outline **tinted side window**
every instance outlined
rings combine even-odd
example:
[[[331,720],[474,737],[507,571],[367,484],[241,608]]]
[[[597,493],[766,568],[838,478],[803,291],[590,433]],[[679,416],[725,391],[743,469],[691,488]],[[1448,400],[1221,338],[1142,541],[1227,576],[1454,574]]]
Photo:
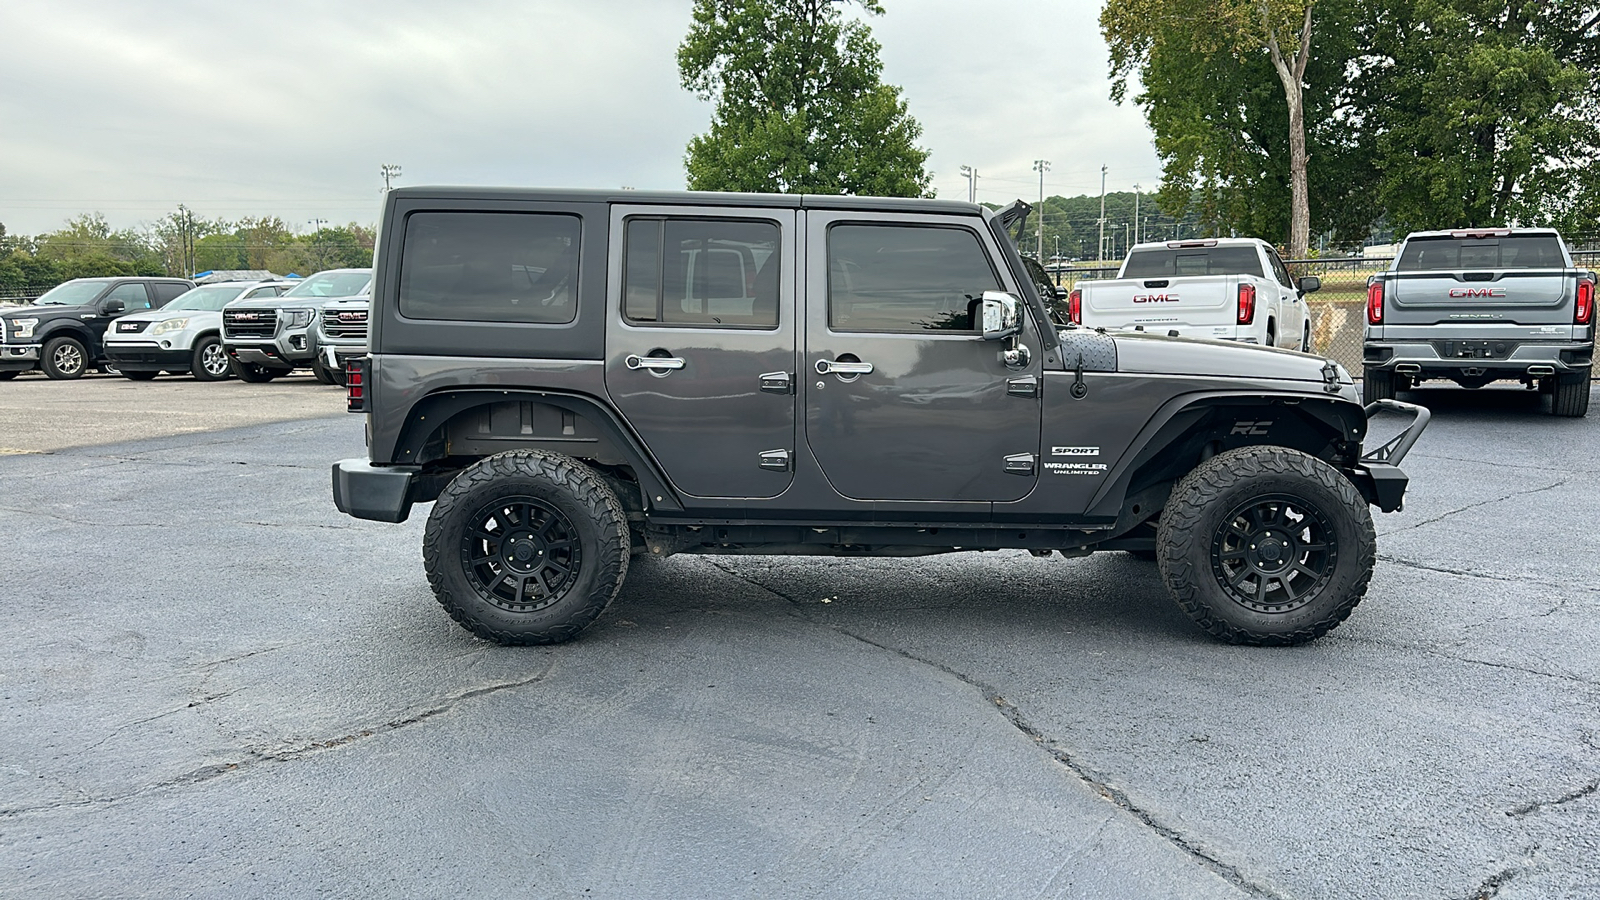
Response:
[[[973,310],[985,290],[1000,290],[1002,285],[976,234],[967,228],[896,225],[835,225],[828,232],[829,324],[833,330],[879,332],[975,332]]]
[[[162,306],[191,289],[187,284],[167,282],[157,282],[152,285],[155,293],[157,305]]]
[[[1284,287],[1294,287],[1293,281],[1284,263],[1275,251],[1268,251],[1268,257],[1275,277]]]
[[[145,286],[139,283],[125,283],[118,286],[105,296],[104,300],[122,300],[125,310],[130,311],[141,309],[149,309],[151,305]]]
[[[407,318],[467,321],[563,324],[575,320],[580,219],[573,215],[536,213],[418,212],[407,217],[402,251],[398,308]]]
[[[768,221],[631,218],[627,221],[624,274],[624,315],[630,323],[722,327],[774,328],[778,325],[779,269],[779,226]]]

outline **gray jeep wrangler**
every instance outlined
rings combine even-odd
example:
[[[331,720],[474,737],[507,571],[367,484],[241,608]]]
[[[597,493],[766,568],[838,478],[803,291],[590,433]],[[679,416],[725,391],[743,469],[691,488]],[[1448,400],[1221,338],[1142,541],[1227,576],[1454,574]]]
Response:
[[[1178,604],[1208,633],[1232,643],[1291,644],[1313,640],[1345,619],[1365,593],[1376,552],[1370,506],[1398,510],[1407,481],[1397,465],[1426,425],[1427,410],[1392,400],[1362,408],[1349,374],[1331,361],[1301,353],[1152,335],[1111,335],[1054,322],[1013,241],[1030,209],[1020,202],[998,213],[964,202],[846,197],[406,187],[387,194],[371,300],[369,353],[347,369],[350,409],[366,414],[369,457],[335,463],[332,494],[340,511],[361,518],[399,523],[416,503],[433,501],[422,547],[427,578],[448,614],[480,637],[513,644],[560,642],[578,635],[616,596],[633,556],[683,553],[896,556],[1007,549],[1072,557],[1113,549],[1153,558]],[[1406,429],[1364,454],[1368,420],[1382,406],[1411,414]]]

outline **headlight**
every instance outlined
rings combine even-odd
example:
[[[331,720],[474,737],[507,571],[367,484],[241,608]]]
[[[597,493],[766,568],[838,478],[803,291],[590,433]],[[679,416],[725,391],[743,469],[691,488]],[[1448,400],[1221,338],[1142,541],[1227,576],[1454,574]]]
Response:
[[[10,320],[14,330],[14,336],[18,338],[30,338],[34,335],[34,330],[39,320],[36,318],[17,318]]]
[[[175,331],[179,331],[187,327],[190,320],[186,317],[181,318],[169,319],[156,323],[150,330],[150,335],[160,335]]]
[[[297,310],[288,310],[284,312],[285,322],[286,326],[290,328],[296,328],[306,326],[312,321],[314,314],[312,310],[299,309]]]

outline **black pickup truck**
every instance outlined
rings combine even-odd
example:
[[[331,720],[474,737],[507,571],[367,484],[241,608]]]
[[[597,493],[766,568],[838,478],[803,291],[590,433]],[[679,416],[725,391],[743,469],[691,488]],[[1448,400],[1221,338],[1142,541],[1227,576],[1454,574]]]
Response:
[[[122,315],[157,308],[195,287],[192,281],[172,278],[111,277],[75,279],[57,286],[23,308],[0,311],[0,380],[15,378],[20,373],[40,369],[51,379],[73,379],[82,376],[87,369],[104,364],[103,336],[111,322]]]

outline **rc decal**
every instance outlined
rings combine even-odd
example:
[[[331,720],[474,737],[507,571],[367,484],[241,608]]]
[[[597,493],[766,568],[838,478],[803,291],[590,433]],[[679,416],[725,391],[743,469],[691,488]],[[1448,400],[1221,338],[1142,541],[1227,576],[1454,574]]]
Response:
[[[1241,435],[1260,436],[1268,434],[1268,430],[1273,423],[1272,419],[1261,421],[1236,421],[1229,435]]]

